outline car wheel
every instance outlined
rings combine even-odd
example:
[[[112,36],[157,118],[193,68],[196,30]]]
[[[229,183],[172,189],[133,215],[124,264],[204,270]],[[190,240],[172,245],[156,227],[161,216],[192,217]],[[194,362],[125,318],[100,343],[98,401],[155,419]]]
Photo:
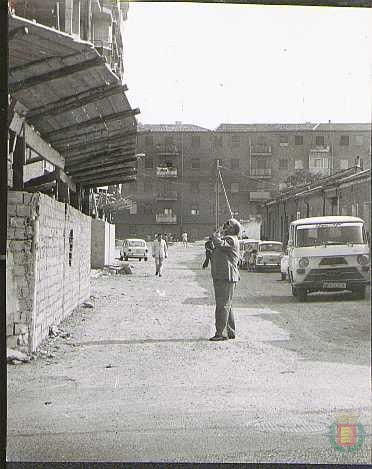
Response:
[[[146,257],[145,256],[144,261],[147,262],[148,258]]]
[[[142,259],[140,258],[138,260],[140,263]]]
[[[303,288],[298,288],[297,291],[297,296],[300,302],[302,302],[306,301],[307,297],[307,290]]]
[[[281,280],[284,280],[282,281],[286,280],[286,274],[285,273],[281,273]]]
[[[352,290],[352,292],[354,299],[360,300],[365,299],[366,291],[366,287],[364,286],[360,287],[357,287]]]
[[[128,261],[128,257],[126,255],[124,259],[126,261]]]

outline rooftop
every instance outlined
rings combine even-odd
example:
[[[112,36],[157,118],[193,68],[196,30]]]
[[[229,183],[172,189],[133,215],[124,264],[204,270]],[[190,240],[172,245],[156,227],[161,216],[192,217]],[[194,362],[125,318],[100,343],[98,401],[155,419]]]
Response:
[[[184,124],[180,122],[176,122],[173,124],[138,124],[138,131],[163,132],[208,132],[211,130],[197,125],[191,124]]]
[[[233,124],[221,123],[216,129],[216,131],[227,132],[261,132],[300,131],[316,131],[320,132],[329,131],[371,131],[371,123],[315,123],[308,122],[304,123],[286,123],[264,124]]]

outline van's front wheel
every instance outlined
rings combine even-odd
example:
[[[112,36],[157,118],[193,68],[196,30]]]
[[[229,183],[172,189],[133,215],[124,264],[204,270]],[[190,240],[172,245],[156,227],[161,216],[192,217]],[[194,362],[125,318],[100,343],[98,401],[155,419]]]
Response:
[[[366,291],[366,287],[364,286],[360,286],[362,287],[357,287],[353,288],[352,292],[354,299],[358,299],[356,300],[362,299],[360,300],[365,299]]]
[[[306,301],[307,299],[307,290],[303,288],[298,288],[297,291],[297,296],[299,301],[302,302]]]

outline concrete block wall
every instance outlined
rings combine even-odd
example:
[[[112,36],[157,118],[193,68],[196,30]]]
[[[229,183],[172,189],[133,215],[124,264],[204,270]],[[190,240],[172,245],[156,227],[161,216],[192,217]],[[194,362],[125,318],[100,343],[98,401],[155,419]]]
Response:
[[[57,201],[43,194],[10,191],[8,199],[8,238],[7,263],[7,346],[29,352],[34,351],[48,335],[50,326],[58,323],[70,314],[80,303],[89,298],[90,290],[90,247],[91,219],[68,205]],[[71,230],[73,235],[70,242]]]

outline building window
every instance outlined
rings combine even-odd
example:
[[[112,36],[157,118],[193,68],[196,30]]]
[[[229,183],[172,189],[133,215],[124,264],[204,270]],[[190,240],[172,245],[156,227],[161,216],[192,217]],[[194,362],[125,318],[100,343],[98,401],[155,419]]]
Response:
[[[200,191],[200,187],[199,182],[191,182],[190,187],[191,192],[192,194],[199,193]]]
[[[348,146],[349,144],[349,136],[347,135],[341,135],[340,140],[340,145],[343,146]]]
[[[224,166],[224,160],[220,158],[216,159],[215,158],[213,165],[214,168],[218,167],[217,166],[217,162],[219,162],[219,166]]]
[[[145,158],[145,169],[152,169],[153,167],[153,159],[151,158]]]
[[[166,136],[164,139],[164,143],[167,145],[171,145],[175,143],[174,142],[173,136]]]
[[[264,136],[262,135],[258,135],[257,138],[257,144],[260,145],[264,145],[266,144],[266,140]]]
[[[191,144],[193,148],[199,148],[200,146],[200,136],[196,135],[197,136],[192,136]]]
[[[295,135],[295,145],[303,145],[303,136],[301,135]]]
[[[288,159],[280,159],[279,162],[279,169],[282,170],[287,170],[288,168]]]
[[[355,144],[358,146],[362,146],[364,143],[364,137],[362,136],[357,136],[359,135],[355,136]]]
[[[153,144],[153,136],[149,135],[150,136],[145,136],[145,145],[148,146],[152,146]]]
[[[199,215],[199,208],[195,207],[192,207],[191,210],[191,215]]]
[[[231,145],[232,147],[236,147],[240,146],[240,136],[238,135],[232,135],[231,138]]]
[[[231,169],[239,169],[239,159],[232,159],[231,162]]]
[[[200,169],[200,158],[192,158],[191,161],[191,168],[194,169]]]
[[[344,159],[341,159],[340,162],[340,169],[343,170],[347,169],[349,168],[349,164],[348,160]]]
[[[316,136],[315,139],[315,144],[318,146],[324,146],[325,143],[324,136]]]
[[[239,191],[239,183],[237,182],[233,182],[235,183],[231,183],[231,189],[230,187],[231,193],[238,193]]]
[[[286,135],[280,135],[280,141],[279,139],[280,146],[288,146],[288,136]]]
[[[301,160],[295,160],[295,170],[298,170],[303,169],[303,161]]]

